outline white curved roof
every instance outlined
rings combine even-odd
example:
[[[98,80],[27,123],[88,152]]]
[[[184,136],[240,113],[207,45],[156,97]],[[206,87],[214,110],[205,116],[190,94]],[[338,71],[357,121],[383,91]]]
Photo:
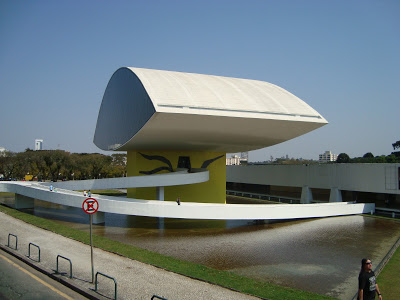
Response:
[[[135,68],[129,68],[139,77],[155,107],[157,112],[181,112],[182,108],[190,108],[185,113],[194,113],[194,110],[203,114],[241,116],[247,113],[256,113],[258,117],[265,118],[270,118],[271,115],[280,116],[307,116],[315,118],[321,118],[320,114],[300,99],[287,91],[271,83],[255,80],[242,79],[189,73],[156,70]]]
[[[303,101],[287,91],[275,85],[262,81],[178,72],[133,68],[121,68],[114,73],[105,92],[99,114],[94,141],[97,146],[105,150],[197,150],[227,152],[235,152],[253,150],[273,145],[298,136],[325,125],[327,121],[316,111]]]

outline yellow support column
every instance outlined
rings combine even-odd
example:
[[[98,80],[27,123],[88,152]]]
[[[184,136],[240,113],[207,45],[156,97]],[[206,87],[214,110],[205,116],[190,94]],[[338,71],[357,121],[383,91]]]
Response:
[[[191,169],[201,168],[204,162],[214,159],[206,168],[209,170],[210,178],[208,182],[186,185],[165,187],[164,194],[164,200],[169,201],[176,201],[179,196],[181,202],[221,203],[226,203],[226,153],[214,152],[186,151],[128,151],[127,171],[129,176],[147,176],[143,172],[150,172],[154,170],[160,170],[154,174],[168,173],[177,170],[178,166],[186,167],[190,164]],[[153,200],[157,199],[156,188],[142,188],[128,189],[128,197],[131,198]],[[158,159],[154,159],[155,156],[164,158],[162,160]],[[154,157],[150,161],[149,157]]]

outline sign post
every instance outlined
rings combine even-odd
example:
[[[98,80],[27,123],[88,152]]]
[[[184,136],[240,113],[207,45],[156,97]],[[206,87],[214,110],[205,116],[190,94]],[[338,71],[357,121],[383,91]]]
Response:
[[[82,210],[83,209],[85,213],[89,214],[90,231],[90,235],[91,255],[91,263],[92,279],[92,283],[94,283],[94,271],[93,252],[93,248],[92,229],[92,215],[98,211],[99,205],[96,199],[92,198],[88,198],[83,202],[82,206]]]

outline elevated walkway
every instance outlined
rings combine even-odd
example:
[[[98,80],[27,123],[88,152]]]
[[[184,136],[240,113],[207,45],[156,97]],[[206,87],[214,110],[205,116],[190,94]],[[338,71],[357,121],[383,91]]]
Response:
[[[382,215],[387,216],[391,216],[393,218],[400,218],[400,209],[389,208],[377,207],[376,208],[376,213]]]
[[[23,208],[33,204],[33,199],[37,199],[63,205],[75,207],[82,207],[82,203],[87,197],[80,192],[73,190],[122,188],[154,186],[159,188],[159,199],[151,200],[125,198],[108,196],[92,195],[99,203],[99,212],[104,212],[127,215],[167,218],[198,219],[229,220],[271,220],[326,217],[367,213],[374,213],[376,205],[363,203],[343,202],[304,204],[236,204],[200,203],[182,201],[180,205],[172,201],[164,201],[163,190],[164,186],[191,184],[208,181],[208,170],[200,170],[196,173],[176,172],[168,174],[132,177],[52,183],[57,191],[50,191],[49,187],[50,183],[18,182],[0,182],[0,192],[10,192],[16,194],[16,208],[20,208],[17,203],[22,203]]]

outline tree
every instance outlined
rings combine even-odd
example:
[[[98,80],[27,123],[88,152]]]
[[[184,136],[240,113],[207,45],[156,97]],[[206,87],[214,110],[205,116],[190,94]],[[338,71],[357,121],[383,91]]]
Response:
[[[57,181],[60,175],[61,175],[61,171],[64,167],[66,163],[69,156],[69,153],[62,150],[53,150],[49,152],[50,160],[51,158],[52,163],[50,167],[50,172],[53,181]]]
[[[15,172],[13,176],[18,179],[25,178],[25,175],[29,174],[33,175],[34,173],[34,166],[33,166],[31,154],[28,152],[21,152],[16,154],[15,158],[16,162],[16,167]]]
[[[71,156],[74,168],[74,178],[80,180],[89,179],[90,169],[88,158],[89,154],[87,153],[82,153],[78,154],[73,154],[72,157]]]
[[[120,154],[116,153],[118,154],[113,154],[111,155],[112,159],[112,161],[111,165],[109,169],[108,176],[113,177],[126,177],[127,175],[127,155],[125,154]]]
[[[48,168],[44,159],[44,151],[32,151],[28,153],[31,157],[32,163],[32,170],[34,170],[35,171],[31,174],[38,178],[38,180],[46,180],[48,176],[49,172],[49,168]]]
[[[400,148],[400,140],[392,144],[394,150],[397,150],[395,149]]]
[[[63,170],[63,179],[72,180],[76,179],[75,178],[75,171],[77,166],[76,165],[76,158],[75,160],[76,155],[74,154],[70,154],[66,159],[64,163]]]
[[[106,177],[107,173],[106,175],[107,168],[111,165],[112,159],[110,156],[102,155],[103,154],[93,153],[95,154],[91,154],[87,157],[88,159],[88,163],[90,172],[89,175],[92,178],[97,179],[102,177]]]
[[[340,153],[337,158],[336,162],[339,163],[349,163],[350,161],[350,157],[345,153]]]
[[[374,158],[374,155],[370,152],[366,153],[365,153],[363,157],[364,158]]]
[[[11,179],[15,177],[15,170],[17,169],[17,165],[16,154],[11,152],[6,152],[5,156],[0,156],[0,174],[3,174],[4,178],[7,179]]]
[[[387,157],[384,155],[380,155],[382,156],[378,156],[374,158],[376,160],[373,162],[378,163],[386,163],[387,161]]]

